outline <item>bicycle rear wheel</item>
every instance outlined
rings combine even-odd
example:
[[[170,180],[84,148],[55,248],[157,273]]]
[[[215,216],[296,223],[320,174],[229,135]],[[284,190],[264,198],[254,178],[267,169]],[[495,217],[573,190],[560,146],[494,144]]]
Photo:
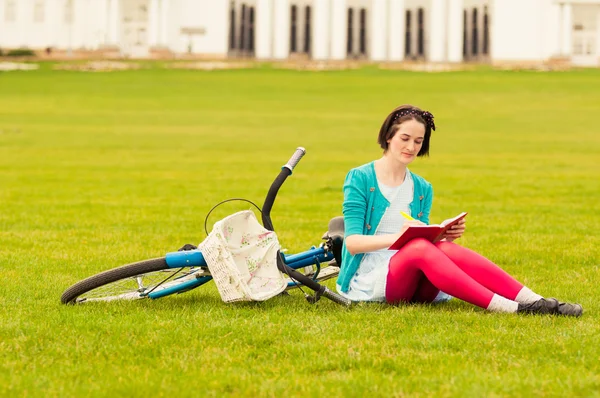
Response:
[[[168,268],[165,257],[160,257],[130,264],[108,270],[85,279],[68,288],[61,296],[61,303],[66,304],[73,304],[97,301],[132,300],[147,298],[149,293],[159,288],[166,288],[193,278],[200,268]]]

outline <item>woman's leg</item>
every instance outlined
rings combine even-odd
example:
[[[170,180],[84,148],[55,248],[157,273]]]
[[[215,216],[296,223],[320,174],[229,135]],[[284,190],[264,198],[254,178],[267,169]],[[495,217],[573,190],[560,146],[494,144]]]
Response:
[[[427,279],[424,274],[421,278],[414,294],[410,301],[417,303],[430,303],[434,301],[438,294],[439,294],[440,290]]]
[[[486,258],[473,251],[451,242],[441,241],[434,245],[440,250],[456,265],[477,282],[493,292],[502,296],[508,299],[522,303],[528,303],[535,302],[543,297],[531,291],[501,268]]]
[[[508,312],[516,312],[518,308],[517,303],[498,296],[472,278],[455,264],[440,250],[430,242],[424,239],[414,239],[407,244],[394,255],[390,261],[386,289],[386,301],[393,303],[404,301],[412,301],[424,276],[437,288],[460,299],[483,308]]]

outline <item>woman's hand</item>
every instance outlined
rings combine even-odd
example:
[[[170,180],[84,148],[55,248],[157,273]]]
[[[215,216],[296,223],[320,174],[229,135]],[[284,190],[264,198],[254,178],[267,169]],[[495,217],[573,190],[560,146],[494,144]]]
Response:
[[[408,229],[408,227],[412,226],[421,225],[426,225],[426,224],[418,220],[406,220],[403,225],[399,234],[398,233],[398,237]]]
[[[425,225],[427,225],[426,224],[418,220],[406,220],[402,226],[399,232],[394,234],[388,235],[392,238],[388,246],[392,244],[402,236],[402,235],[410,226]]]
[[[445,234],[443,238],[447,241],[451,242],[461,237],[465,231],[466,227],[465,219],[462,219],[455,225],[450,228]]]

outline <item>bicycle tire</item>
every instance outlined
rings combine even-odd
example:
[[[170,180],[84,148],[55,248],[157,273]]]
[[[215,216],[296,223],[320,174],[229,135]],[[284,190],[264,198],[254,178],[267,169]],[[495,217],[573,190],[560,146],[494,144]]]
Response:
[[[167,274],[175,275],[177,273],[182,271],[182,268],[169,268],[165,257],[161,257],[128,264],[99,273],[78,282],[67,289],[61,296],[61,302],[64,304],[74,304],[86,301],[98,301],[127,300],[140,299],[145,298],[144,293],[156,286],[171,278]],[[114,284],[117,290],[119,281],[124,284],[122,290],[127,292],[111,296],[107,295],[102,296],[100,288],[106,287]],[[163,271],[161,278],[157,278],[160,282],[155,283],[154,285],[150,284],[142,289],[139,284],[140,278],[157,273]],[[86,297],[86,294],[98,290],[99,297]],[[138,288],[131,287],[133,278],[136,278],[135,282],[138,284]],[[185,272],[181,276],[187,275]]]

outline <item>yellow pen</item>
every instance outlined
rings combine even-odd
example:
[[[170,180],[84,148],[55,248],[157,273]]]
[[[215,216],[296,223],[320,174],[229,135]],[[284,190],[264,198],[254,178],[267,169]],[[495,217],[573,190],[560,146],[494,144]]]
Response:
[[[411,216],[406,213],[402,211],[400,212],[403,217],[408,220],[415,220],[415,219],[411,217]]]

